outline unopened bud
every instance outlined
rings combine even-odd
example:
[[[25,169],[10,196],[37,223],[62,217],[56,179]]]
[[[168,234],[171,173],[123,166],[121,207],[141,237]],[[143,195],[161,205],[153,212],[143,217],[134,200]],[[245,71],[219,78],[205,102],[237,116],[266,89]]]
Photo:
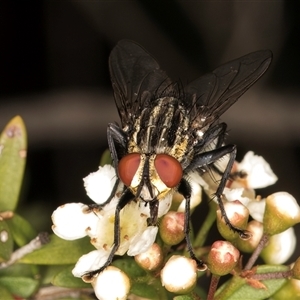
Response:
[[[173,255],[168,261],[165,265],[161,272],[161,278],[162,284],[169,292],[181,294],[185,294],[191,291],[195,287],[197,279],[197,264],[195,260],[182,256],[177,255]]]
[[[99,300],[117,299],[122,300],[126,300],[128,294],[130,290],[130,281],[128,277],[124,272],[117,268],[113,266],[109,266],[95,277],[95,278],[91,283],[94,289],[96,295]]]
[[[236,201],[232,201],[224,203],[224,208],[227,216],[231,224],[236,227],[241,229],[245,229],[246,228],[249,216],[249,212],[247,208],[239,201],[238,200]],[[223,219],[221,211],[219,208],[217,211],[217,226],[220,233],[225,239],[231,241],[235,240],[239,237],[238,233],[233,232],[226,223],[224,217]]]
[[[294,231],[295,230],[291,227],[285,231],[275,235],[271,236],[269,239],[268,245],[265,247],[261,253],[261,255],[264,260],[267,264],[282,264],[284,263],[290,258],[294,251],[296,247],[296,237]]]
[[[298,257],[298,258],[295,262],[292,269],[292,275],[294,279],[296,279],[300,280],[300,257]]]
[[[248,223],[246,230],[251,233],[251,237],[247,240],[239,239],[236,240],[236,245],[241,252],[251,253],[256,249],[263,235],[263,224],[255,220],[253,220]]]
[[[213,244],[207,258],[207,263],[210,270],[213,274],[221,276],[225,275],[231,272],[237,264],[239,259],[240,255],[239,251],[229,242],[225,241],[217,241],[213,243]]]
[[[159,229],[160,235],[162,239],[166,244],[171,245],[175,245],[181,242],[184,238],[184,228],[185,216],[183,212],[179,212],[169,211],[162,219],[160,223]]]
[[[285,192],[279,192],[271,195],[266,198],[266,205],[264,217],[263,221],[265,234],[270,235],[278,234],[286,230],[291,227],[300,222],[300,208],[297,202],[294,197],[289,194]]]
[[[161,247],[156,243],[154,243],[147,251],[135,256],[135,260],[139,266],[146,270],[151,271],[155,270],[162,264],[163,260],[163,255]]]

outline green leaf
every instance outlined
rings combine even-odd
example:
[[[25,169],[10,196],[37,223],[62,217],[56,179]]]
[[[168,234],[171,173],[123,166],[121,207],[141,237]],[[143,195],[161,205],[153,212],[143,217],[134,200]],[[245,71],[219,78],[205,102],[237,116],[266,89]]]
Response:
[[[68,265],[46,265],[48,266],[43,266],[43,268],[41,282],[42,285],[47,285],[51,283],[53,279],[57,274],[65,269]],[[72,265],[72,268],[74,268],[74,264]]]
[[[38,281],[31,278],[25,277],[15,277],[4,276],[0,277],[0,286],[2,286],[6,288],[14,295],[15,295],[26,298],[30,297],[36,290],[38,287],[39,283]],[[2,296],[1,299],[3,299]]]
[[[62,287],[71,288],[91,288],[91,285],[87,283],[86,283],[80,278],[74,277],[74,276],[71,271],[75,267],[73,266],[69,266],[67,267],[56,275],[53,279],[52,282],[53,285]]]
[[[188,295],[178,295],[180,296],[176,296],[172,299],[175,300],[195,300],[195,297]]]
[[[146,271],[139,267],[135,261],[132,257],[122,257],[122,259],[118,259],[114,261],[113,261],[112,265],[120,269],[127,274],[130,278],[135,279],[139,277],[143,277],[147,275]]]
[[[81,239],[70,241],[64,240],[60,238],[53,234],[50,237],[50,242],[39,249],[23,257],[20,262],[24,263],[28,263],[46,265],[56,265],[71,264],[75,264],[81,256],[95,249],[90,243],[90,239],[88,237]]]
[[[12,235],[8,226],[6,220],[1,220],[0,218],[0,262],[9,260],[10,257],[13,250],[13,240]]]
[[[0,211],[12,211],[16,208],[18,201],[22,182],[26,159],[27,145],[27,139],[25,126],[20,116],[15,116],[6,126],[0,136]]]
[[[0,291],[1,299],[9,300],[13,300],[15,299],[11,293],[4,287],[0,285]]]
[[[146,283],[139,283],[135,282],[137,283],[133,283],[129,292],[137,296],[149,299],[161,299],[160,297],[158,298],[159,292],[157,288],[151,284],[144,282]]]
[[[21,273],[23,277],[27,277],[34,278],[40,277],[40,271],[38,267],[34,265],[21,264],[17,263],[6,268],[0,269],[0,277],[2,276],[7,277],[5,276],[14,277],[19,277]]]
[[[260,288],[255,288],[247,284],[246,280],[242,279],[239,277],[235,277],[227,282],[219,288],[216,294],[217,295],[216,299],[237,300],[243,299],[248,300],[259,300],[266,299],[273,295],[277,291],[286,283],[287,279],[272,279],[260,281],[266,286],[266,289]],[[284,272],[290,269],[286,266],[278,265],[271,266],[273,265],[265,265],[257,267],[257,274],[262,274],[280,272]],[[224,292],[226,289],[231,290],[231,295],[225,294],[227,295],[222,297],[225,293]]]
[[[14,240],[19,247],[23,246],[29,242],[34,238],[35,238],[37,234],[36,232],[28,221],[19,215],[15,213],[13,217],[9,219],[7,219],[7,223],[11,231]]]

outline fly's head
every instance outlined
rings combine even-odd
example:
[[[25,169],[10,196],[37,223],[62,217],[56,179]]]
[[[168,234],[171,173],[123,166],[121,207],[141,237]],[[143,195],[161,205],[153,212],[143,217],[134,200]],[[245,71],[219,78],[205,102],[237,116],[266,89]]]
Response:
[[[143,201],[148,202],[155,200],[159,200],[163,198],[177,187],[182,179],[183,173],[182,167],[179,161],[175,158],[167,154],[150,154],[130,153],[123,157],[119,162],[118,169],[119,176],[123,183],[129,188],[136,198],[140,197]]]

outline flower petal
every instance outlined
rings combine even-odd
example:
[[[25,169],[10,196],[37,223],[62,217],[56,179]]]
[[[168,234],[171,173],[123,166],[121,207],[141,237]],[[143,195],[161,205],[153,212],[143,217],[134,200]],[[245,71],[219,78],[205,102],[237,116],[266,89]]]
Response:
[[[247,197],[243,197],[244,188],[236,188],[232,189],[228,188],[225,188],[224,191],[224,195],[225,195],[227,200],[230,201],[236,201],[236,200],[240,201],[243,205],[247,206],[250,201],[251,200]]]
[[[244,171],[248,174],[247,179],[248,186],[254,189],[266,187],[275,183],[278,179],[271,169],[269,164],[265,161],[263,157],[256,155],[251,151],[247,152],[242,161],[239,163],[238,168],[239,170]]]
[[[101,250],[94,250],[85,255],[81,256],[75,266],[72,272],[75,277],[81,277],[86,273],[96,270],[102,267],[106,262],[109,256],[110,252],[110,249],[109,251]]]
[[[193,171],[190,175],[189,180],[192,190],[190,204],[190,208],[191,210],[200,204],[202,200],[202,190],[201,186],[203,186],[204,182],[203,180],[198,173],[194,172]],[[185,210],[186,201],[184,198],[177,210],[179,212],[184,212]]]
[[[99,170],[95,172],[91,173],[86,177],[83,179],[85,188],[88,196],[95,202],[98,204],[101,204],[105,202],[109,197],[112,191],[112,190],[117,178],[116,176],[115,169],[110,165],[106,165],[102,167],[99,167]]]
[[[262,223],[263,221],[265,209],[266,203],[265,199],[261,199],[263,200],[255,201],[250,201],[247,206],[247,207],[252,218],[257,221]]]
[[[157,233],[158,231],[158,227],[156,226],[148,226],[147,229],[140,234],[137,235],[131,240],[127,254],[130,256],[134,256],[144,252],[148,250],[153,244],[156,238]]]
[[[72,240],[81,238],[87,235],[87,234],[92,228],[96,228],[96,224],[98,220],[97,216],[91,212],[83,212],[88,207],[81,203],[69,203],[59,207],[53,212],[52,217],[53,224],[52,229],[56,235],[64,239],[68,240]]]

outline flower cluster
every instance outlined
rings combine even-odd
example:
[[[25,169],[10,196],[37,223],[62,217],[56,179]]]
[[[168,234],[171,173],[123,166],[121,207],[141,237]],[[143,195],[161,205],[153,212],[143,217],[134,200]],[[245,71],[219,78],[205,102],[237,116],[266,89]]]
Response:
[[[266,161],[261,157],[257,156],[252,152],[248,152],[245,156],[241,163],[235,163],[234,169],[238,172],[244,172],[248,175],[241,179],[239,178],[229,183],[230,188],[225,188],[224,193],[224,198],[228,201],[224,201],[225,210],[228,217],[232,224],[251,233],[250,239],[246,240],[242,240],[226,226],[219,210],[217,212],[217,223],[219,230],[223,237],[234,244],[241,250],[245,252],[252,252],[258,245],[263,235],[268,235],[269,239],[268,246],[267,245],[261,254],[267,264],[281,264],[287,261],[294,252],[296,245],[296,237],[292,226],[300,222],[300,208],[295,198],[286,192],[277,192],[263,199],[259,196],[256,196],[254,189],[266,187],[276,182],[277,178]],[[254,219],[248,222],[249,215]]]
[[[277,178],[262,157],[257,156],[252,152],[248,152],[241,163],[234,162],[233,174],[243,174],[243,176],[233,176],[224,191],[223,201],[226,214],[232,225],[249,233],[250,238],[246,240],[242,239],[228,227],[220,210],[217,210],[217,224],[220,234],[228,241],[216,241],[212,246],[206,258],[207,266],[213,274],[220,276],[230,273],[238,264],[240,257],[239,250],[245,252],[253,252],[258,246],[263,236],[268,236],[270,242],[261,254],[264,260],[270,264],[280,264],[285,262],[294,251],[296,243],[295,235],[292,226],[300,221],[300,209],[295,199],[286,192],[275,193],[263,199],[255,194],[254,189],[265,187],[276,182]],[[148,226],[147,220],[150,216],[150,210],[146,203],[141,201],[132,201],[120,211],[120,245],[115,254],[122,256],[126,254],[134,257],[136,263],[146,271],[160,276],[161,285],[170,292],[180,294],[187,294],[194,289],[197,279],[197,265],[195,261],[182,255],[170,255],[173,247],[181,243],[184,238],[185,214],[185,199],[177,199],[177,195],[170,194],[159,202],[158,218],[160,218],[159,228],[155,226]],[[120,183],[114,196],[110,202],[106,203],[116,182],[116,175],[113,167],[106,165],[96,172],[91,174],[84,179],[84,183],[88,196],[98,205],[93,208],[81,203],[70,203],[59,207],[52,215],[54,233],[63,239],[72,240],[88,236],[96,250],[84,255],[80,258],[72,272],[74,276],[81,277],[104,266],[110,255],[114,240],[114,231],[116,212],[121,194],[124,186]],[[132,282],[131,278],[123,271],[113,266],[109,266],[90,280],[99,299],[127,299]],[[200,204],[202,190],[210,195],[215,187],[194,171],[189,177],[189,181],[192,187],[191,209]],[[158,229],[160,238],[156,244]],[[248,223],[249,215],[253,219]]]

